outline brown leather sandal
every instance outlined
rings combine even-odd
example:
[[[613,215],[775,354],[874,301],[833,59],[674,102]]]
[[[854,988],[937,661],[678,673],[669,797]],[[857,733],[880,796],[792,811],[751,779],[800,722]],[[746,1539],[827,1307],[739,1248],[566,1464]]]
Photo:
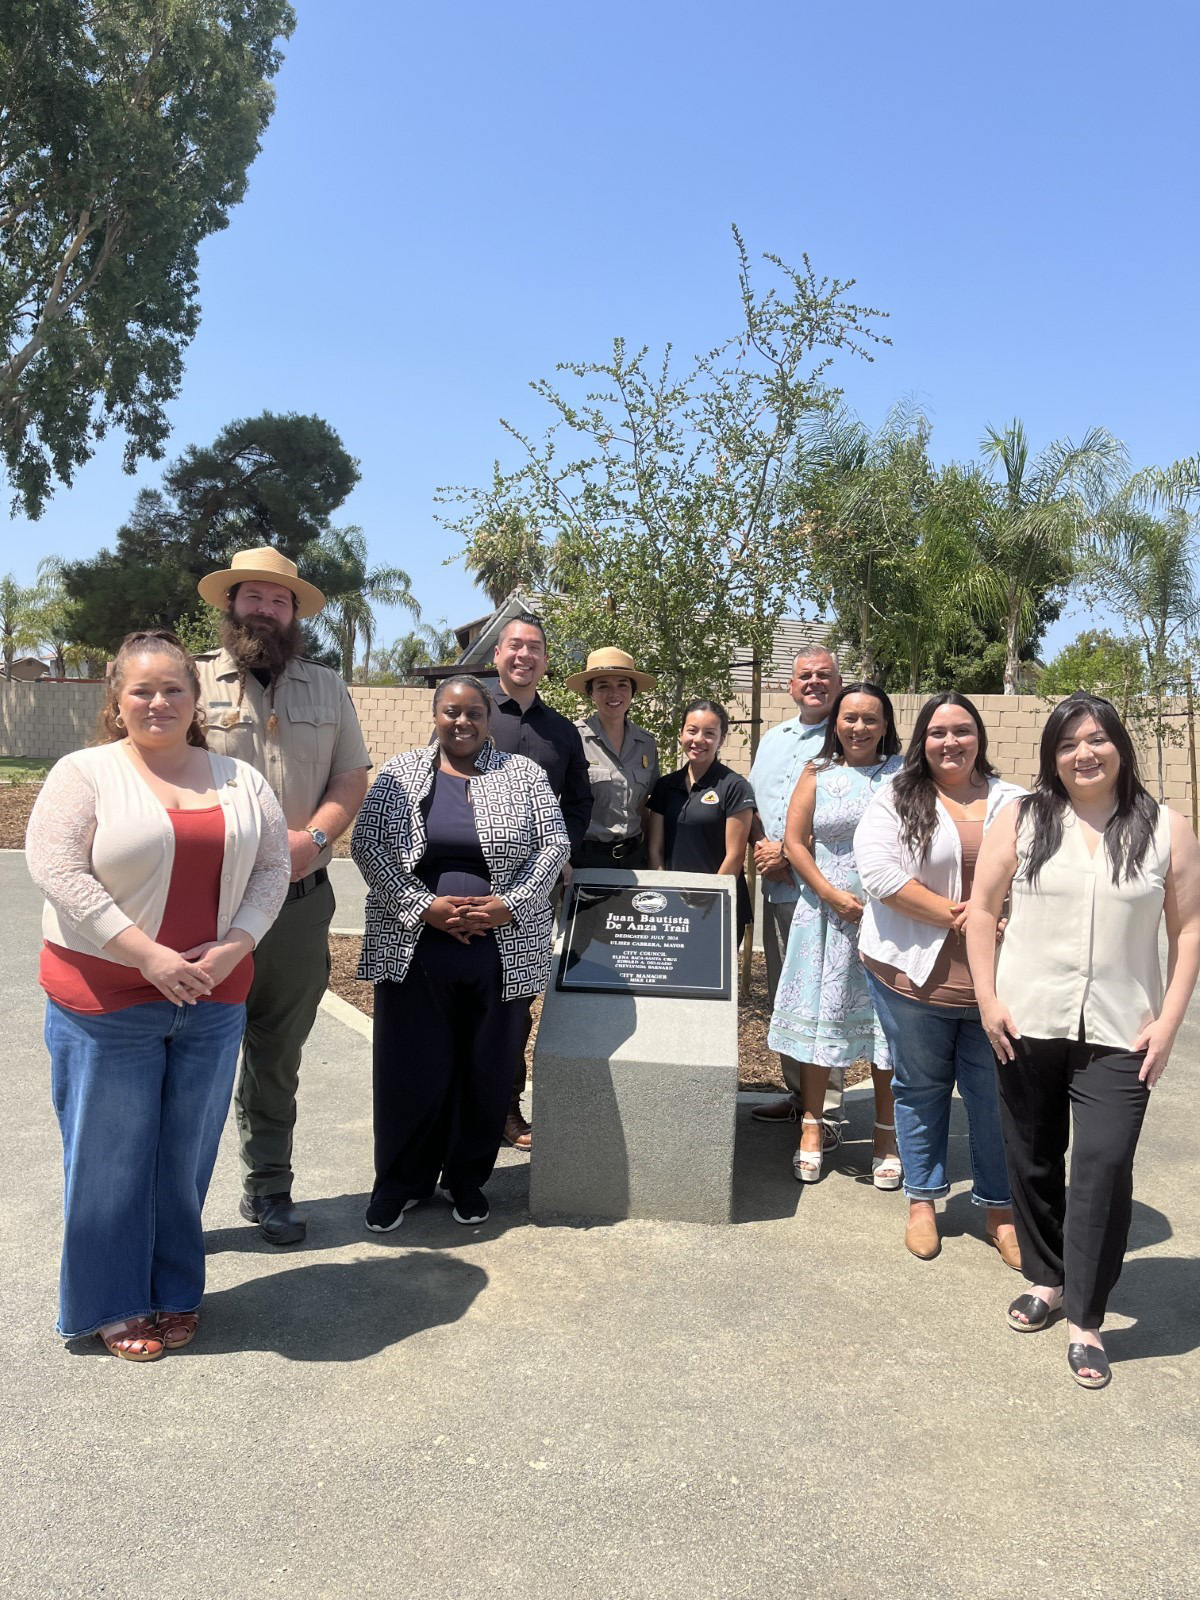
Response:
[[[198,1312],[184,1313],[173,1313],[159,1312],[156,1323],[156,1330],[169,1350],[180,1349],[191,1343],[197,1331],[198,1321]]]
[[[137,1317],[110,1324],[96,1333],[112,1355],[121,1359],[138,1362],[152,1361],[165,1354],[166,1344],[151,1319],[144,1317]]]

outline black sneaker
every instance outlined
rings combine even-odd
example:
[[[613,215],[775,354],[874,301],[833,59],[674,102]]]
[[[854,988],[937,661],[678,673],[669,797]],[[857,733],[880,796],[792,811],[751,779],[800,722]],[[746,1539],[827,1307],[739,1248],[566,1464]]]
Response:
[[[463,1189],[454,1194],[443,1187],[442,1193],[453,1202],[453,1216],[455,1221],[463,1225],[481,1224],[488,1220],[490,1213],[488,1202],[482,1191],[477,1188]]]
[[[365,1215],[366,1226],[369,1231],[380,1233],[392,1232],[402,1224],[404,1212],[420,1204],[420,1197],[414,1197],[403,1201],[388,1198],[372,1199],[367,1208]]]

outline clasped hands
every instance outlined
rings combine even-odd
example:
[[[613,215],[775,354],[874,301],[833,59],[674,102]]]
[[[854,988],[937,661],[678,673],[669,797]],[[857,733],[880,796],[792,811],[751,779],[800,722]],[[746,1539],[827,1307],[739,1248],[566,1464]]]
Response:
[[[506,903],[497,895],[473,896],[440,895],[434,899],[422,914],[422,920],[467,945],[473,937],[482,937],[488,930],[511,923],[512,913]]]
[[[790,881],[792,873],[782,842],[768,840],[764,838],[756,842],[753,847],[754,862],[756,869],[761,876],[769,881]]]

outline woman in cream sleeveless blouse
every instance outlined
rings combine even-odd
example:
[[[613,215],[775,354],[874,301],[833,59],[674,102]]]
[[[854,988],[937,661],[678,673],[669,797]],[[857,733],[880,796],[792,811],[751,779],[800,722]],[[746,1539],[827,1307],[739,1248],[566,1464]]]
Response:
[[[978,862],[967,925],[968,954],[983,1022],[998,1059],[1001,1116],[1024,1274],[1033,1287],[1009,1306],[1008,1323],[1018,1332],[1037,1331],[1063,1306],[1069,1324],[1068,1362],[1077,1383],[1102,1388],[1111,1376],[1100,1334],[1109,1295],[1120,1274],[1131,1218],[1133,1160],[1150,1091],[1161,1076],[1200,971],[1200,848],[1185,818],[1156,803],[1141,784],[1132,743],[1113,705],[1099,697],[1077,692],[1054,708],[1043,731],[1035,793],[1006,808],[986,837]],[[1158,928],[1165,911],[1169,979],[1164,993],[1158,950]],[[1011,891],[1011,917],[996,959],[997,920]],[[1064,1154],[1072,1144],[1068,1203]]]

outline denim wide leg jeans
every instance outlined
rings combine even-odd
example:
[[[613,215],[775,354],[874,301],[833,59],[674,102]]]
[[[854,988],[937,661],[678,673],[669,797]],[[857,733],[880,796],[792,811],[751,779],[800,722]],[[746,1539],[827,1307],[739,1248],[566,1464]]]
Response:
[[[875,1010],[892,1055],[896,1134],[904,1172],[904,1190],[909,1199],[936,1200],[948,1195],[947,1156],[952,1094],[957,1085],[967,1113],[974,1204],[1006,1208],[1011,1202],[1000,1120],[995,1058],[975,1007],[932,1006],[894,992],[868,971],[867,978]]]
[[[164,999],[101,1015],[79,1014],[48,1001],[44,1036],[50,1053],[53,1102],[63,1138],[65,1191],[58,1331],[65,1339],[84,1336],[107,1324],[159,1312],[191,1312],[199,1306],[206,1278],[201,1214],[231,1096],[246,1007],[213,1001],[178,1007]]]

